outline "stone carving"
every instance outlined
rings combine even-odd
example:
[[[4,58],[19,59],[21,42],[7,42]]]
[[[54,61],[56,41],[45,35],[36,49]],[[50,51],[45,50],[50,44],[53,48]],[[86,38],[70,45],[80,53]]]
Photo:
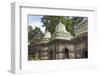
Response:
[[[36,59],[45,60],[52,59],[50,60],[55,59],[67,59],[82,58],[86,58],[89,56],[87,55],[88,51],[87,48],[88,50],[87,41],[88,43],[87,38],[87,34],[83,34],[86,33],[87,33],[87,19],[85,19],[80,23],[79,24],[76,31],[75,32],[76,36],[72,36],[66,29],[64,24],[61,23],[61,21],[57,24],[59,25],[56,25],[55,31],[52,35],[52,37],[50,33],[46,28],[45,34],[43,38],[39,43],[40,44],[33,45],[35,46],[32,46],[37,48],[33,48],[37,51],[36,54]]]
[[[56,25],[55,31],[52,36],[52,39],[64,39],[69,40],[74,37],[66,30],[65,25],[60,22],[58,23],[60,24]]]

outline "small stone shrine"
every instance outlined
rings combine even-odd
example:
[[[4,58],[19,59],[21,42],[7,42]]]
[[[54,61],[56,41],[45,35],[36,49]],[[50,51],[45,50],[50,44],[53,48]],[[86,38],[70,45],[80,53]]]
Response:
[[[32,45],[34,46],[32,46],[34,50],[33,51],[33,52],[35,59],[44,60],[48,60],[63,59],[75,59],[84,58],[88,58],[88,34],[87,27],[88,25],[87,18],[84,18],[77,26],[75,29],[75,36],[73,36],[66,30],[65,25],[61,23],[61,20],[58,24],[57,26],[56,24],[55,32],[51,35],[49,31],[46,28],[45,35],[41,41],[34,44]]]

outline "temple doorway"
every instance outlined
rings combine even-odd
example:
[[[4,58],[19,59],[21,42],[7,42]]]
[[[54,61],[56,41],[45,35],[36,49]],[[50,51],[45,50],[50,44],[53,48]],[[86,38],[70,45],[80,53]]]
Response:
[[[85,50],[83,52],[83,58],[88,58],[88,52],[89,51]]]
[[[65,56],[65,58],[67,58],[68,60],[69,56],[69,52],[68,48],[65,48],[64,52]]]

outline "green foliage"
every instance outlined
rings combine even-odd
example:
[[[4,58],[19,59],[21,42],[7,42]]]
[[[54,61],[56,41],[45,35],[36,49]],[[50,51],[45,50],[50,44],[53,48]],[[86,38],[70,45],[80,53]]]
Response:
[[[47,28],[49,31],[50,32],[52,33],[50,34],[54,33],[56,25],[61,21],[66,27],[67,32],[68,30],[73,36],[74,34],[74,26],[77,26],[78,23],[82,21],[83,17],[69,17],[65,16],[67,17],[63,16],[43,16],[43,19],[42,17],[41,22],[43,22],[43,26]]]
[[[39,60],[41,59],[37,56],[34,56],[34,54],[32,55],[28,55],[29,60]]]
[[[60,20],[64,23],[64,16],[43,16],[43,19],[42,17],[41,22],[43,22],[43,26],[44,26],[52,33],[50,34],[54,33],[56,25],[58,24]]]
[[[73,18],[68,17],[66,21],[66,28],[73,36],[74,34],[74,27],[78,25],[83,19],[83,17],[71,17]]]
[[[32,26],[28,26],[28,42],[32,42],[31,41],[34,36],[33,33],[34,35],[33,30]]]
[[[40,41],[44,34],[43,33],[40,29],[39,27],[35,27],[34,31],[32,27],[33,26],[28,26],[28,42],[33,43],[38,42],[36,41]]]

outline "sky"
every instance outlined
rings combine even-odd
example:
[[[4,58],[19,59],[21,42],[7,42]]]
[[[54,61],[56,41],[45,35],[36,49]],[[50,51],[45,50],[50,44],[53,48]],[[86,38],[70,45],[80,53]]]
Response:
[[[44,16],[39,16],[32,15],[28,16],[29,23],[27,24],[30,25],[34,28],[32,29],[35,29],[35,26],[40,28],[43,33],[45,33],[45,27],[42,27],[43,23],[41,22],[41,18]]]

